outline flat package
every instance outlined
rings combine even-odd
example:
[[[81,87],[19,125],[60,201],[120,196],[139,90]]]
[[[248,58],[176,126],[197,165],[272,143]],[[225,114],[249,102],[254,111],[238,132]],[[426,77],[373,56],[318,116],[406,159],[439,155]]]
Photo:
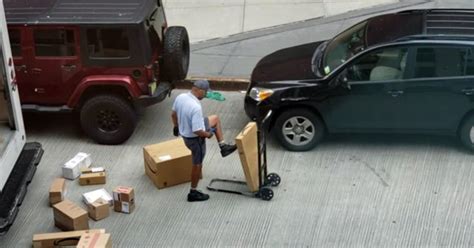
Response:
[[[48,248],[62,246],[76,246],[78,243],[82,235],[86,234],[95,233],[105,233],[105,229],[93,229],[89,230],[73,231],[51,233],[35,234],[33,236],[33,248]]]
[[[112,246],[112,242],[110,234],[106,233],[89,233],[81,236],[81,237],[78,244],[77,243],[77,248],[111,248]]]
[[[89,192],[83,194],[83,199],[86,204],[91,204],[101,199],[105,201],[111,206],[113,205],[113,199],[111,195],[104,189],[100,189]]]
[[[88,215],[86,211],[72,202],[66,199],[61,202],[54,205],[53,206],[54,222],[57,227],[64,231],[84,230],[89,229],[88,219]]]
[[[86,173],[82,174],[79,178],[79,184],[82,185],[92,185],[105,184],[106,182],[106,173],[104,172],[93,172],[91,173]]]
[[[91,163],[92,163],[91,159],[90,154],[88,154],[80,152],[62,166],[63,177],[68,179],[73,180],[80,176],[81,172],[81,169],[90,167]]]
[[[245,175],[246,181],[248,187],[251,192],[257,192],[259,189],[259,184],[258,161],[258,155],[257,126],[255,122],[249,122],[243,130],[239,134],[236,138],[235,142],[237,146],[243,170]]]
[[[145,173],[152,181],[156,187],[160,189],[179,184],[190,182],[191,178],[192,162],[191,153],[189,149],[185,146],[184,141],[180,138],[146,146],[144,148],[144,157]]]
[[[65,194],[66,196],[65,179],[63,178],[55,178],[53,181],[53,182],[50,187],[49,194],[49,198],[50,206],[51,206],[64,200]]]

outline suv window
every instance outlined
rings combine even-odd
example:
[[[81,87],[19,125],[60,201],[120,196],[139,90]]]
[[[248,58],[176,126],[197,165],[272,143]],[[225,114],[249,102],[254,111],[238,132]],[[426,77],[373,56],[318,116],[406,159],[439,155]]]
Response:
[[[34,38],[35,48],[35,52],[36,56],[75,56],[75,39],[73,30],[55,29],[36,29],[33,34]]]
[[[8,29],[10,41],[12,55],[15,57],[21,57],[21,34],[20,30],[16,29]]]
[[[92,58],[130,58],[130,52],[129,39],[127,34],[127,30],[123,29],[115,28],[110,28],[106,29],[87,29],[87,41],[89,57]]]
[[[417,49],[416,58],[414,67],[415,69],[414,78],[446,77],[464,76],[467,73],[473,74],[473,68],[472,55],[469,48],[443,47],[423,47]],[[471,56],[469,68],[466,68],[467,62]]]
[[[347,78],[348,76],[349,81],[374,81],[395,80],[403,78],[405,71],[408,49],[406,48],[383,48],[363,55],[351,66],[349,68]]]

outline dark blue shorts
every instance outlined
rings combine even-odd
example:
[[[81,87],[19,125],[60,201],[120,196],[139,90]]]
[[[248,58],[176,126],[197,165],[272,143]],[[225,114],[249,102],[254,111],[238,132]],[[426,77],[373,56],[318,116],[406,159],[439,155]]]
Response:
[[[202,165],[206,152],[206,138],[197,137],[189,138],[183,137],[184,142],[188,149],[191,151],[192,155],[192,161],[193,165]],[[210,129],[209,125],[209,121],[207,117],[204,120],[206,131]]]

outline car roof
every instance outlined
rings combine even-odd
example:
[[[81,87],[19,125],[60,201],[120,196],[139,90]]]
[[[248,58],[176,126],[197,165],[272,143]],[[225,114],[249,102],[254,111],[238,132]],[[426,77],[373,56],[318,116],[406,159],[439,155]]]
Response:
[[[143,22],[155,7],[158,0],[63,0],[4,0],[7,23],[10,24],[135,24]]]

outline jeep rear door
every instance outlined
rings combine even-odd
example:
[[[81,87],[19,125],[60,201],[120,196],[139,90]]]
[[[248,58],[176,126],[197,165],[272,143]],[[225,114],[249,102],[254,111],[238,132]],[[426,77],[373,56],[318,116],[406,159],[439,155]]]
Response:
[[[29,34],[33,45],[31,54],[28,65],[25,86],[24,88],[28,91],[26,102],[42,105],[65,105],[75,86],[81,78],[80,72],[81,72],[80,54],[79,45],[79,29],[74,27],[50,26],[46,27],[31,27]]]

